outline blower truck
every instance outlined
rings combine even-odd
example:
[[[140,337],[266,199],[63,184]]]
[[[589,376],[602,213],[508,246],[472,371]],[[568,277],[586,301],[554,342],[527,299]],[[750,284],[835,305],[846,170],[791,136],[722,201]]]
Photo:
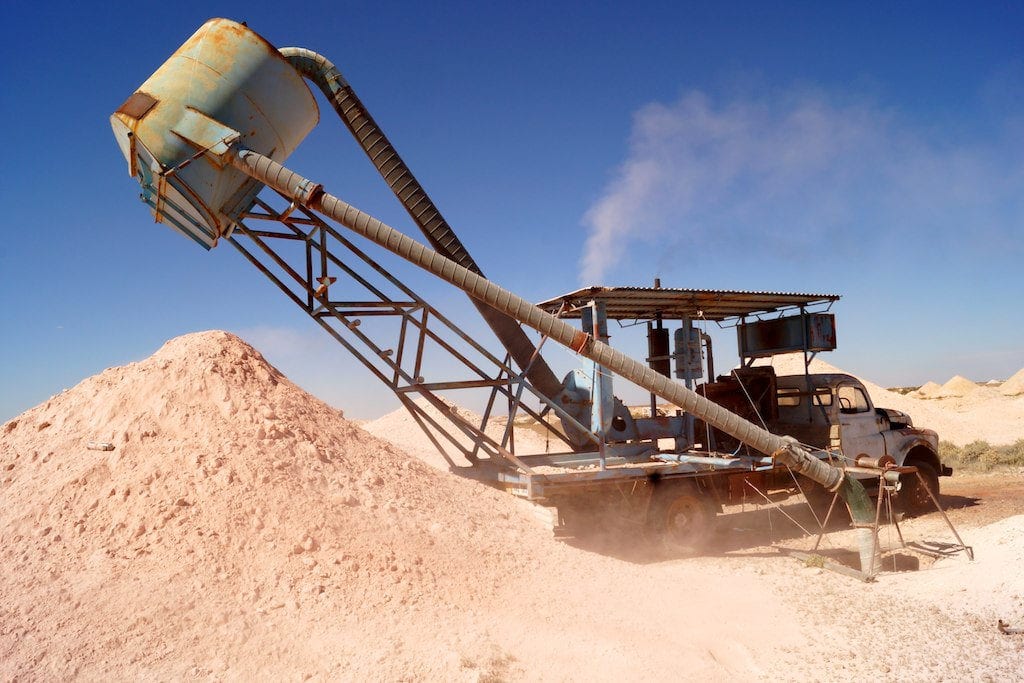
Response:
[[[214,18],[200,28],[110,117],[115,138],[155,218],[208,250],[227,241],[390,389],[456,471],[557,510],[560,525],[568,530],[590,519],[621,519],[683,552],[705,541],[715,514],[747,484],[762,490],[800,486],[844,502],[859,533],[862,572],[873,573],[877,562],[877,512],[853,469],[859,455],[862,475],[892,463],[845,450],[838,438],[798,439],[765,428],[779,420],[779,401],[803,397],[810,425],[826,393],[809,381],[786,387],[769,369],[748,365],[715,379],[710,342],[697,323],[737,320],[744,360],[786,350],[811,354],[834,346],[834,323],[826,308],[839,297],[830,295],[639,288],[588,288],[535,305],[488,279],[337,68],[324,56],[303,48],[277,48],[243,24]],[[424,245],[282,165],[320,119],[310,84],[320,90],[424,236]],[[466,292],[504,351],[497,354],[416,293],[379,259],[393,254]],[[639,361],[609,346],[608,322],[628,319],[647,324],[650,357]],[[917,453],[939,473],[933,434],[889,415],[904,451]],[[515,437],[524,420],[533,421],[558,447],[543,453],[517,453]],[[563,345],[588,363],[560,380],[545,359],[544,344]],[[613,379],[633,384],[651,396],[650,410],[629,409],[613,392]],[[449,398],[466,390],[484,393],[482,420],[476,421]]]

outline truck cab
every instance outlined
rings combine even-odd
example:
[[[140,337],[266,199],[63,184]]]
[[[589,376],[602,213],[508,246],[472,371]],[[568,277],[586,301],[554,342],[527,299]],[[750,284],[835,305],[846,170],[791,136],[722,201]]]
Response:
[[[918,468],[927,487],[934,494],[939,494],[939,476],[949,476],[953,470],[942,465],[938,457],[938,437],[935,431],[914,427],[911,417],[898,410],[875,407],[870,394],[858,379],[850,375],[834,373],[780,376],[776,378],[777,418],[769,423],[770,431],[782,434],[790,434],[807,444],[821,449],[840,450],[847,460],[853,462],[863,456],[879,461],[887,456],[898,466],[912,465]],[[908,512],[920,512],[930,508],[932,500],[915,475],[903,475],[900,498]]]

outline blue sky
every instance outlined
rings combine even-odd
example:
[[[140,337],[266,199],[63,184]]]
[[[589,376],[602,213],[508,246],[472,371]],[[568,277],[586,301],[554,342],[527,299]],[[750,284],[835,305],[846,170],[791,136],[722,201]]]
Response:
[[[848,3],[675,3],[303,3],[26,3],[8,2],[1,8],[6,171],[0,186],[4,238],[0,248],[0,415],[4,420],[107,367],[144,358],[170,337],[196,330],[223,328],[243,334],[299,384],[359,418],[392,406],[364,372],[232,250],[206,252],[151,220],[110,134],[108,115],[209,16],[241,19],[278,46],[299,45],[324,53],[340,67],[490,278],[536,301],[587,284],[646,285],[659,276],[665,286],[838,292],[839,349],[828,360],[886,385],[942,381],[957,372],[978,380],[1009,376],[1024,365],[1024,13],[1017,3]],[[409,221],[330,110],[323,107],[320,125],[287,164],[350,202],[411,233]],[[472,309],[443,286],[423,280],[426,294],[481,335]]]

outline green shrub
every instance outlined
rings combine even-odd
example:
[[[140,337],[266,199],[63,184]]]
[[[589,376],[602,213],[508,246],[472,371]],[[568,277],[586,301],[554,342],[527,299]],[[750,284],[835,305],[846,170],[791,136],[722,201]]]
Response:
[[[939,454],[942,462],[955,468],[977,471],[985,471],[1009,467],[1017,467],[1024,466],[1024,439],[1020,439],[1012,444],[994,446],[983,440],[976,440],[961,447],[947,441],[939,442]]]

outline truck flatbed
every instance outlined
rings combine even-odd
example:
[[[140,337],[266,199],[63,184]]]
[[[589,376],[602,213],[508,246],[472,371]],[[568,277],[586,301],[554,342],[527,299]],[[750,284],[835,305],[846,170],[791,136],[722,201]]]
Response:
[[[493,483],[513,494],[534,501],[541,501],[576,492],[581,488],[613,486],[680,478],[697,478],[758,472],[788,472],[784,466],[775,465],[771,458],[759,456],[734,456],[724,453],[697,452],[680,454],[650,449],[645,453],[628,456],[606,456],[603,468],[598,455],[573,453],[519,456],[520,460],[530,468],[526,471],[477,465],[469,476]]]

